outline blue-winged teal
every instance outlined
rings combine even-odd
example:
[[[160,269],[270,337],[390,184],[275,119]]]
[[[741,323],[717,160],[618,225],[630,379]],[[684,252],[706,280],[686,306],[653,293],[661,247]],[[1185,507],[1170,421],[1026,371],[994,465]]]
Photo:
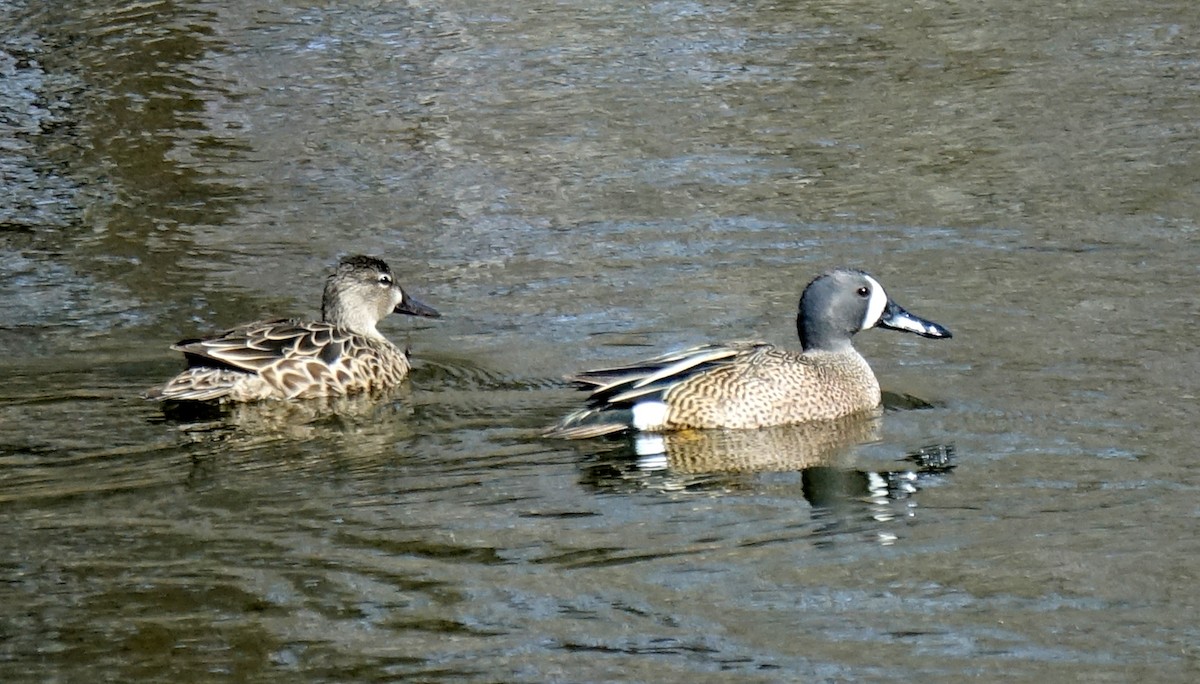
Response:
[[[853,334],[875,326],[911,332],[929,338],[951,338],[951,332],[939,325],[912,315],[890,299],[879,282],[863,271],[835,270],[817,277],[806,287],[800,299],[797,326],[802,350],[797,352],[758,342],[704,345],[625,366],[588,371],[567,378],[591,392],[586,408],[572,413],[546,432],[550,437],[585,438],[627,430],[664,431],[694,428],[724,428],[743,429],[826,420],[874,410],[882,403],[879,384],[868,363],[851,345]]]
[[[321,322],[287,319],[254,322],[233,328],[211,338],[183,340],[171,348],[183,352],[189,367],[164,385],[148,392],[148,397],[165,401],[199,401],[242,402],[269,399],[303,399],[384,390],[399,384],[411,368],[407,352],[392,344],[377,329],[376,324],[391,312],[438,318],[439,312],[407,295],[395,281],[391,270],[383,260],[365,256],[344,257],[327,281],[323,293]]]

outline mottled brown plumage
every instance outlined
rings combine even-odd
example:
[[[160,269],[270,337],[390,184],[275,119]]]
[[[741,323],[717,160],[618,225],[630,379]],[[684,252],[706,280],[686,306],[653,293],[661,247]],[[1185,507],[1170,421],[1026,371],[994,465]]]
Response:
[[[376,328],[377,322],[391,312],[432,317],[440,316],[435,310],[410,297],[394,282],[390,268],[383,260],[362,256],[344,258],[329,278],[324,291],[321,322],[287,319],[256,322],[235,327],[212,338],[184,340],[171,348],[183,352],[190,367],[160,387],[150,391],[147,396],[164,401],[197,401],[242,402],[270,399],[304,399],[385,390],[398,385],[410,370],[408,354],[386,339]]]
[[[587,407],[571,414],[547,431],[547,435],[566,438],[586,438],[631,429],[650,431],[719,428],[743,429],[831,420],[876,409],[881,399],[878,381],[865,359],[852,347],[851,338],[856,332],[878,325],[934,338],[949,338],[951,333],[939,325],[913,316],[890,300],[877,280],[860,271],[834,270],[811,281],[801,298],[797,323],[802,351],[790,351],[762,342],[739,342],[695,347],[627,366],[588,371],[567,378],[590,392]]]

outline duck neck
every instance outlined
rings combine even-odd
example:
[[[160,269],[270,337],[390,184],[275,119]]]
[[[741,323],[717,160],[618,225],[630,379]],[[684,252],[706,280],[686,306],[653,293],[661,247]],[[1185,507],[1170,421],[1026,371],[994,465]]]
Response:
[[[348,306],[336,292],[331,292],[331,287],[326,287],[322,303],[322,320],[336,327],[371,339],[382,340],[386,339],[377,329],[378,318],[370,311],[365,310],[361,307]]]
[[[797,315],[796,322],[797,332],[803,351],[817,351],[842,352],[853,349],[849,332],[837,330],[827,322],[815,317],[807,317],[801,310]]]

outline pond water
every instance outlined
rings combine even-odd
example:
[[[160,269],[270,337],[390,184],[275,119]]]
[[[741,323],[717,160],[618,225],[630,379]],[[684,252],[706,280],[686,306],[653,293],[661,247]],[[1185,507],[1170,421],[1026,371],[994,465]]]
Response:
[[[1196,458],[1200,249],[1200,8],[1188,0],[1134,3],[626,2],[217,2],[0,2],[0,516],[0,677],[2,681],[964,681],[1194,681],[1200,678],[1200,459]],[[665,457],[639,457],[626,441],[547,441],[539,431],[581,401],[561,375],[708,341],[757,338],[793,345],[796,299],[810,277],[840,264],[869,269],[902,305],[953,330],[948,342],[872,330],[855,338],[886,390],[883,417],[820,435],[800,429],[672,436]],[[313,315],[325,276],[341,254],[384,256],[410,291],[445,314],[442,320],[388,318],[382,328],[417,359],[411,380],[397,396],[329,414],[301,405],[248,408],[186,421],[139,397],[182,367],[171,342],[265,315]]]

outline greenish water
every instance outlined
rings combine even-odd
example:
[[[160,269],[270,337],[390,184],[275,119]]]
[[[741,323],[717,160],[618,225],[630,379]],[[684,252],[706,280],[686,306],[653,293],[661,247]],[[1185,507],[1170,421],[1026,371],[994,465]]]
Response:
[[[0,517],[0,678],[4,681],[1113,681],[1194,681],[1199,673],[1196,417],[1200,370],[1195,341],[1200,166],[1200,11],[1191,2],[967,4],[836,3],[412,3],[0,2]],[[796,298],[807,279],[836,264],[869,269],[904,306],[955,331],[946,343],[872,330],[856,339],[889,394],[879,422],[833,437],[792,430],[675,440],[667,459],[639,459],[624,442],[557,443],[537,432],[580,401],[560,375],[706,341],[760,337],[791,345]],[[172,341],[264,315],[313,315],[324,276],[340,254],[383,255],[408,289],[446,315],[439,321],[387,320],[386,334],[412,348],[418,367],[400,396],[333,415],[279,406],[181,423],[138,396],[180,368]]]

